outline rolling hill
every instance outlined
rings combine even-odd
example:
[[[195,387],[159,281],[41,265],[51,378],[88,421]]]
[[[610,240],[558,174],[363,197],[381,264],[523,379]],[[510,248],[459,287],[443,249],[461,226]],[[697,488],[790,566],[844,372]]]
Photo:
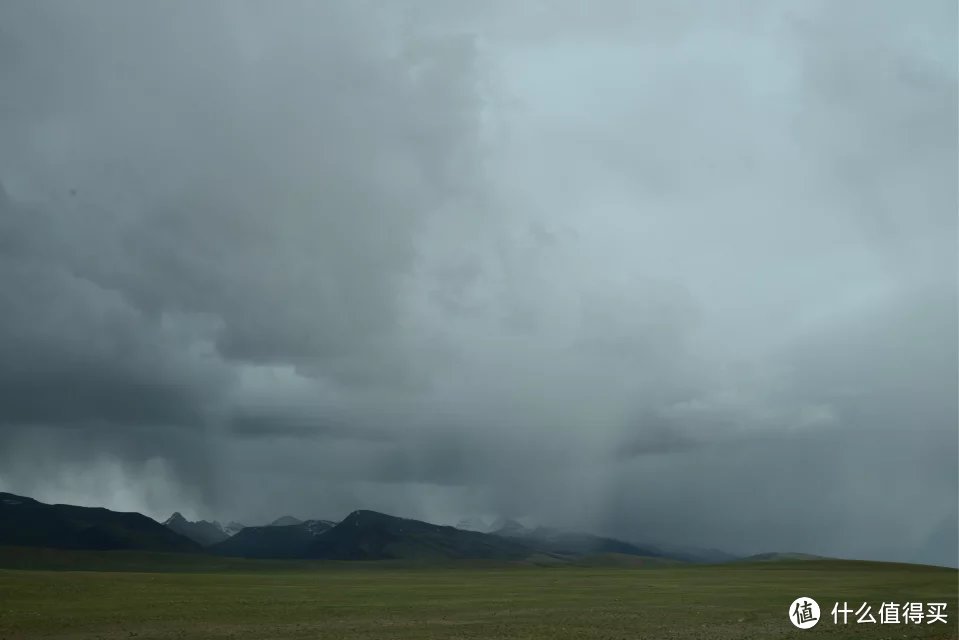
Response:
[[[769,562],[792,561],[823,560],[831,560],[832,558],[811,554],[792,552],[767,552],[740,558],[737,561],[746,562]]]
[[[201,545],[140,513],[115,512],[107,509],[58,504],[49,505],[30,498],[0,492],[0,545],[12,545],[68,549],[110,550],[116,549],[175,552],[196,552],[201,550]]]
[[[508,521],[505,526],[494,532],[496,536],[520,542],[543,552],[565,556],[584,556],[604,554],[612,554],[641,556],[651,558],[666,557],[666,554],[654,547],[643,547],[617,539],[589,534],[565,531],[543,527],[529,529],[514,521]]]
[[[334,523],[323,520],[309,520],[298,524],[286,525],[271,525],[244,528],[233,536],[208,548],[209,552],[217,555],[248,558],[275,559],[305,558],[317,537],[333,528]]]
[[[344,520],[316,539],[307,552],[310,558],[348,560],[409,559],[518,559],[530,556],[535,551],[525,544],[502,537],[392,516],[372,511],[360,510],[352,513]]]

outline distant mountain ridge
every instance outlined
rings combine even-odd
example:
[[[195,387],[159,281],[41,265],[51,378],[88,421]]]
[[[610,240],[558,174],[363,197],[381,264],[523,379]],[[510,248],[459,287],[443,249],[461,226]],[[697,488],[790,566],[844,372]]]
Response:
[[[534,559],[547,562],[612,562],[625,565],[648,566],[650,562],[725,562],[736,558],[717,550],[666,550],[607,537],[542,527],[530,528],[515,520],[501,519],[494,523],[496,530],[491,532],[481,520],[461,521],[460,527],[444,526],[367,510],[353,511],[340,523],[322,519],[301,521],[288,515],[263,526],[247,527],[235,522],[225,527],[214,521],[188,521],[177,511],[162,524],[138,513],[120,513],[101,508],[43,504],[31,498],[0,492],[0,545],[97,550],[121,549],[172,552],[205,552],[221,556],[269,559],[383,560],[401,559],[432,561],[438,560],[479,559],[506,561]],[[746,560],[769,561],[807,557],[801,554],[761,554]],[[465,527],[487,528],[487,532],[471,530]]]
[[[529,529],[513,519],[501,523],[501,527],[494,532],[495,535],[524,542],[526,544],[551,553],[563,556],[579,556],[609,554],[618,554],[658,558],[666,555],[655,547],[642,547],[632,543],[612,538],[583,533],[565,531],[544,527]]]
[[[331,529],[336,523],[323,520],[308,520],[289,525],[277,525],[273,524],[257,527],[246,527],[233,536],[209,547],[209,552],[218,555],[252,558],[275,559],[307,557],[308,552],[316,538]]]
[[[209,552],[219,555],[253,558],[304,558],[342,560],[422,559],[453,559],[458,558],[517,559],[529,556],[533,551],[528,546],[493,535],[457,529],[370,511],[360,510],[352,513],[340,523],[321,520],[309,520],[299,524],[280,526],[247,527],[234,536],[210,547]]]
[[[719,563],[737,560],[738,556],[716,549],[633,542],[615,538],[586,533],[543,527],[531,528],[514,519],[500,517],[487,530],[497,535],[523,540],[540,548],[562,555],[583,555],[616,554],[666,559],[694,563]],[[473,524],[475,520],[467,519],[460,522]]]
[[[199,544],[142,514],[112,511],[101,507],[87,507],[59,504],[49,505],[30,498],[0,492],[0,545],[32,546],[65,549],[166,551],[171,552],[197,552],[202,549]]]
[[[344,520],[319,537],[308,551],[309,557],[328,559],[351,560],[373,560],[407,558],[430,559],[518,559],[530,556],[535,551],[523,544],[490,534],[470,531],[403,518],[366,510],[359,510],[353,512]]]
[[[222,548],[244,551],[255,555],[249,557],[291,557],[288,552],[284,552],[276,548],[281,543],[291,544],[294,548],[300,547],[295,540],[297,533],[289,531],[270,534],[259,530],[269,527],[286,527],[306,525],[301,531],[311,535],[316,535],[334,526],[334,522],[323,520],[310,520],[304,521],[289,515],[282,516],[261,527],[249,527],[234,521],[225,526],[216,521],[199,520],[190,522],[180,512],[175,512],[163,524],[167,527],[205,547],[212,547],[226,541],[246,529],[252,529],[239,541]],[[275,555],[261,555],[266,553]]]
[[[742,562],[774,562],[804,560],[819,560],[830,559],[823,556],[794,552],[766,552],[737,559]]]

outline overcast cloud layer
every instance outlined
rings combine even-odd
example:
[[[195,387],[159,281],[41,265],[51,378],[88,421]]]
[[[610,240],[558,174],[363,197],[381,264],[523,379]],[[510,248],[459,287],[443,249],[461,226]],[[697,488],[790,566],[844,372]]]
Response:
[[[358,507],[451,523],[465,516],[507,516],[634,539],[716,547],[743,553],[777,550],[957,565],[957,15],[952,2],[588,2],[200,2],[4,2],[0,8],[0,488],[47,500],[258,523],[282,515],[337,518]]]

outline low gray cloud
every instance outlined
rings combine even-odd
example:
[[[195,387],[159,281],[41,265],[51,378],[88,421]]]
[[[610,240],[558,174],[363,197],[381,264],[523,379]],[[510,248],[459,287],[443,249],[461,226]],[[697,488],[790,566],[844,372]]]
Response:
[[[721,11],[686,2],[512,3],[286,3],[268,10],[253,2],[139,4],[103,2],[8,3],[0,14],[0,487],[45,499],[257,522],[278,516],[337,517],[361,506],[442,521],[504,515],[636,539],[719,547],[742,553],[778,550],[957,564],[957,228],[956,15],[949,3],[742,2]]]

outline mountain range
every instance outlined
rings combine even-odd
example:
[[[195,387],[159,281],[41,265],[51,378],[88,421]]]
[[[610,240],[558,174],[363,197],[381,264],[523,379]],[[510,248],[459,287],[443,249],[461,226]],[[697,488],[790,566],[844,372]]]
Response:
[[[250,527],[234,521],[224,526],[217,521],[200,520],[196,521],[189,521],[178,512],[174,512],[163,524],[174,531],[192,540],[205,547],[210,547],[232,538],[244,529],[262,529],[268,527],[284,527],[304,524],[305,522],[291,516],[283,516],[261,527]],[[247,537],[255,537],[256,533],[250,533]],[[322,523],[329,521],[312,521]],[[330,527],[335,523],[329,523]]]
[[[339,523],[327,520],[302,520],[286,515],[263,526],[247,526],[234,522],[224,526],[216,521],[189,521],[177,512],[161,524],[139,513],[122,513],[100,508],[45,504],[30,498],[0,492],[0,545],[102,550],[123,549],[176,552],[204,552],[211,555],[248,558],[358,560],[412,559],[425,560],[477,559],[518,560],[536,557],[559,561],[595,556],[620,556],[689,562],[723,562],[734,557],[715,550],[671,550],[595,535],[541,527],[529,528],[515,520],[501,519],[489,525],[480,520],[462,521],[458,527],[446,526],[364,510],[354,511]]]

